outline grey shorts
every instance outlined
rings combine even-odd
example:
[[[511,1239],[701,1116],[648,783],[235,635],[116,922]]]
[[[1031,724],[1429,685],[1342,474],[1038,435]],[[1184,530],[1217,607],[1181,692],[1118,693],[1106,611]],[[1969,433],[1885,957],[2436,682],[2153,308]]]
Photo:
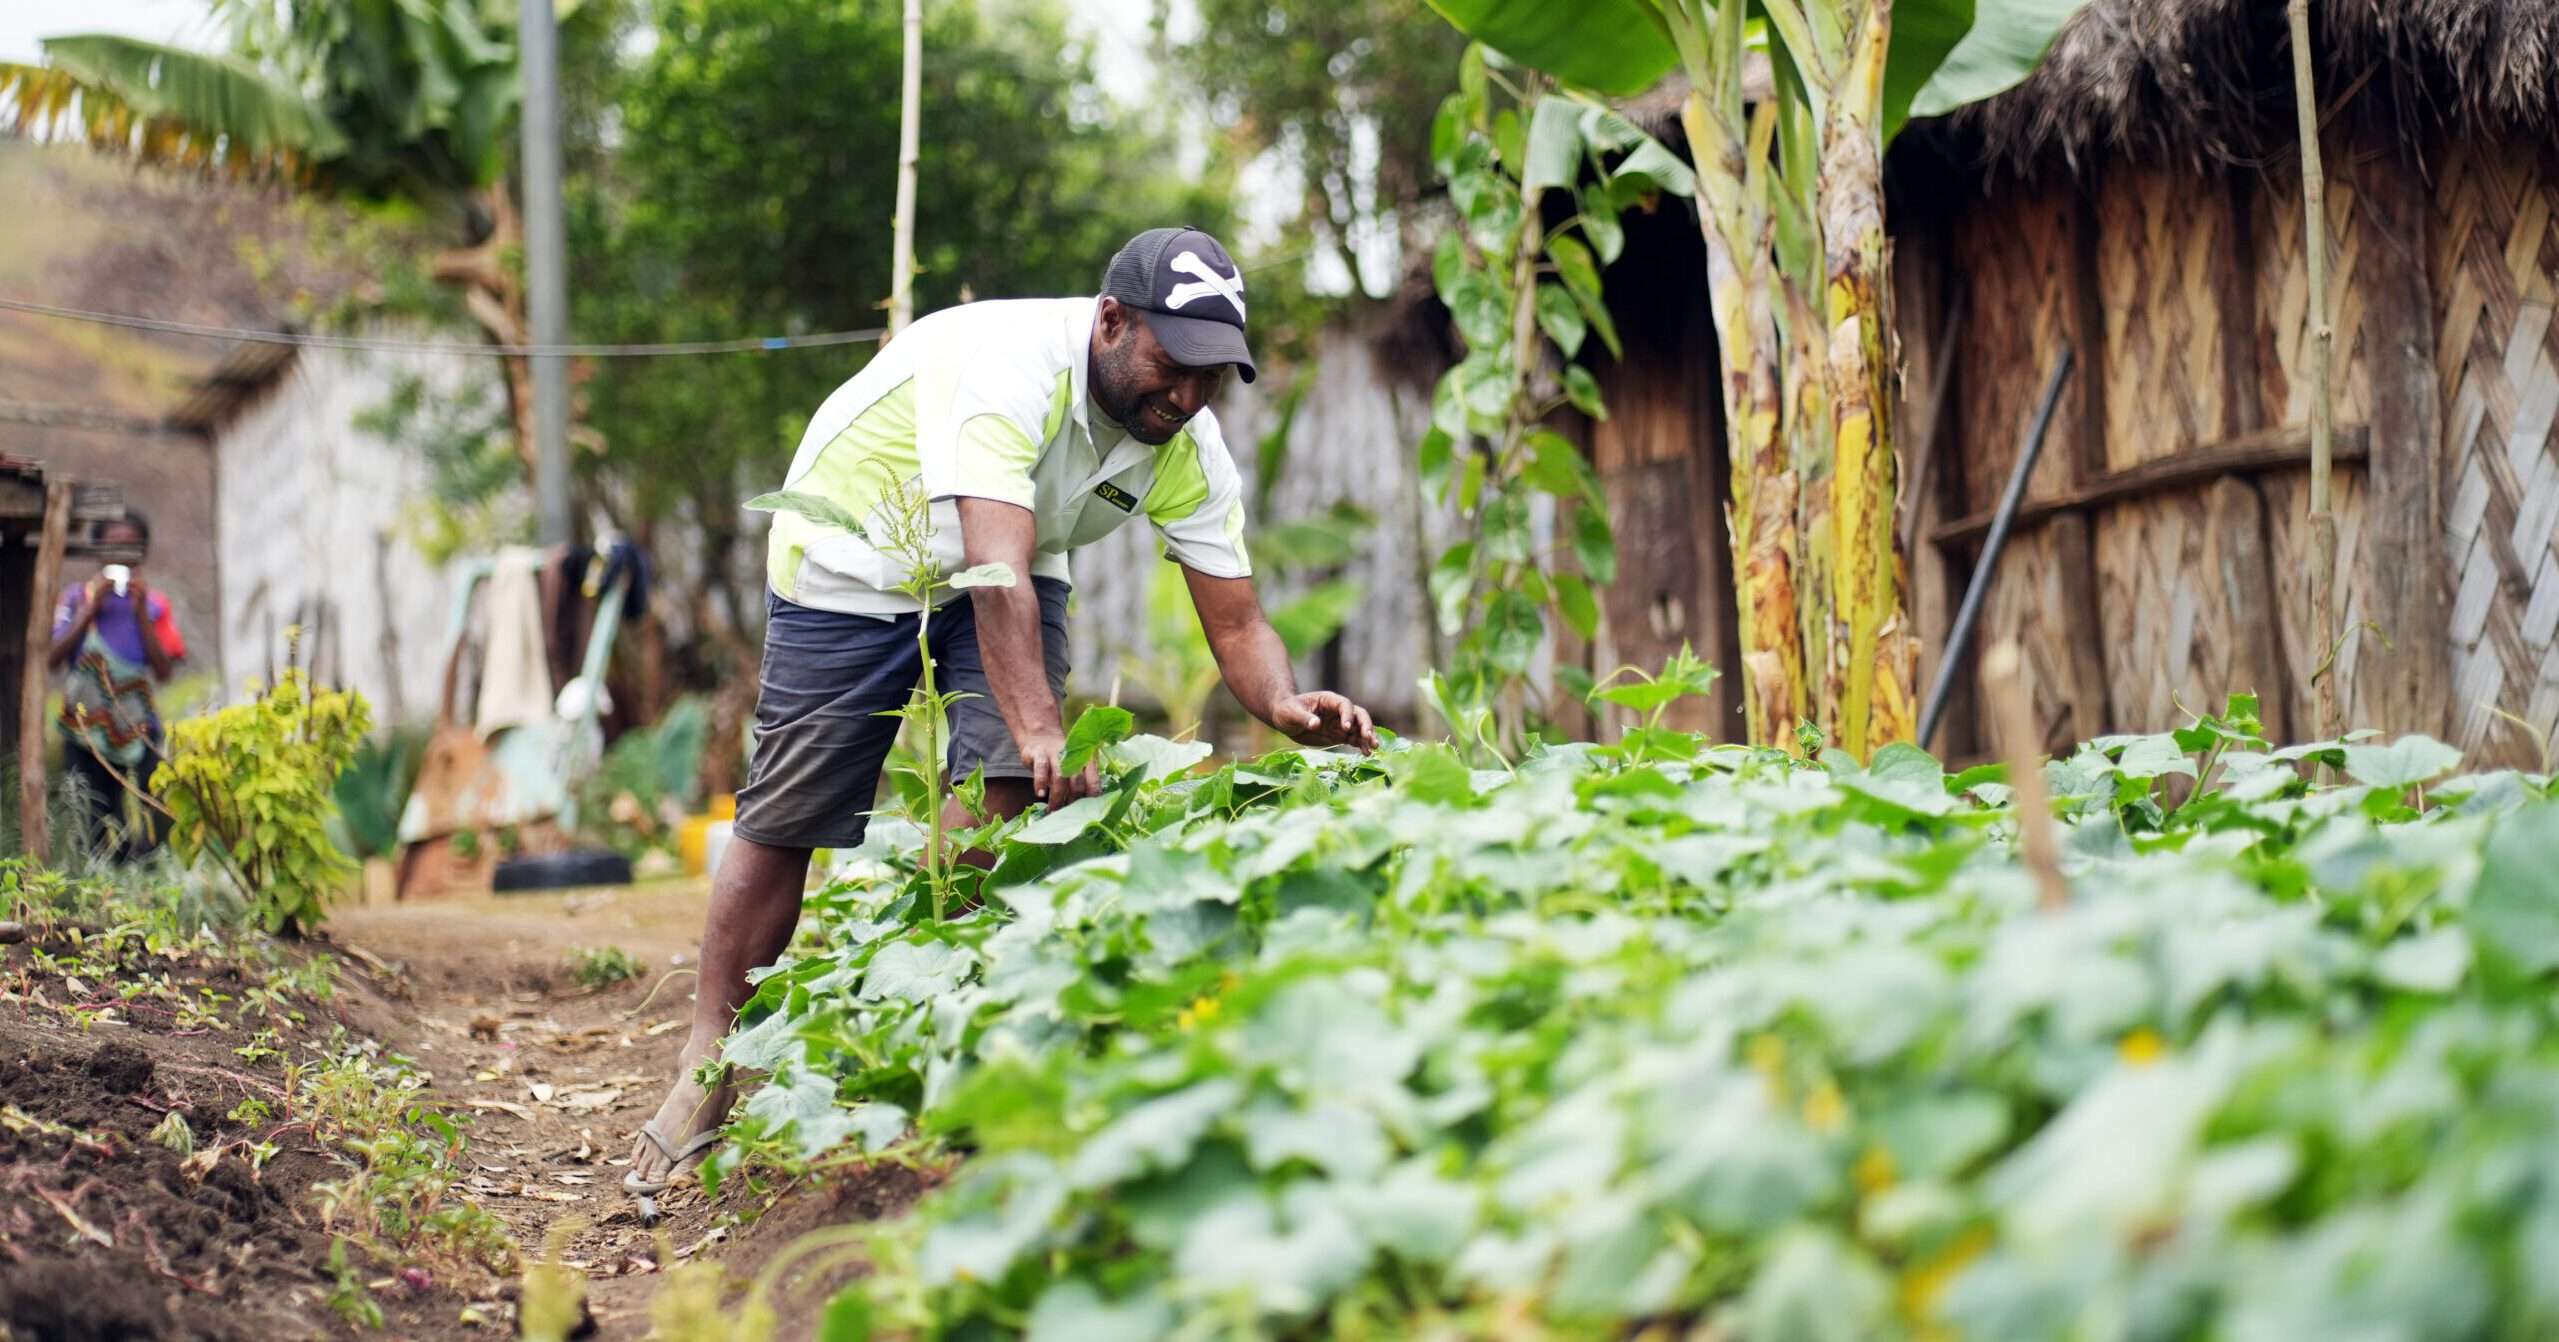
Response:
[[[734,834],[762,845],[783,848],[845,848],[860,843],[877,795],[882,766],[902,724],[887,714],[905,705],[921,674],[916,615],[885,618],[814,609],[769,594],[752,764],[738,797]],[[1029,777],[985,679],[971,600],[955,599],[935,612],[928,631],[940,690],[972,694],[950,707],[948,768],[955,780],[981,768],[988,779]],[[1040,605],[1045,668],[1052,693],[1063,695],[1069,669],[1066,621],[1068,585],[1052,578],[1033,578]]]

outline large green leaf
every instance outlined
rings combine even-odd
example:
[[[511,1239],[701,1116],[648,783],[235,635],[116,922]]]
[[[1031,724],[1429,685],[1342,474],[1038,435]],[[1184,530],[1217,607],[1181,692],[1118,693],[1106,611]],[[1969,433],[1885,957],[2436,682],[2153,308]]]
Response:
[[[1887,60],[1883,133],[1888,142],[1908,117],[1937,116],[1996,95],[2018,84],[2040,61],[2061,26],[2084,6],[2088,0],[1905,0],[1893,8],[1893,45]]]
[[[1551,95],[1538,101],[1528,132],[1525,159],[1521,173],[1523,190],[1534,191],[1572,184],[1580,165],[1582,141],[1580,122],[1586,106],[1568,98]]]
[[[46,67],[0,66],[0,101],[40,126],[76,124],[92,146],[174,164],[213,160],[281,167],[330,158],[346,150],[347,138],[322,107],[239,60],[108,34],[84,34],[44,40]],[[74,123],[72,97],[79,99]]]
[[[1893,45],[1886,64],[1883,133],[1888,142],[1910,116],[1938,116],[2011,88],[2036,66],[2061,26],[2088,0],[1901,0],[1893,9]],[[1632,96],[1648,89],[1676,64],[1676,53],[1656,13],[1638,0],[1589,0],[1577,5],[1541,0],[1430,0],[1434,8],[1463,32],[1508,57],[1547,72],[1566,83],[1617,96]]]
[[[746,501],[743,507],[749,511],[793,513],[814,522],[848,532],[857,536],[868,536],[862,519],[831,499],[807,491],[777,490],[756,496]]]
[[[1432,6],[1462,32],[1514,60],[1535,67],[1568,84],[1615,96],[1633,96],[1649,88],[1675,65],[1678,56],[1657,14],[1639,0],[1580,0],[1576,3],[1558,3],[1554,0],[1428,0]]]

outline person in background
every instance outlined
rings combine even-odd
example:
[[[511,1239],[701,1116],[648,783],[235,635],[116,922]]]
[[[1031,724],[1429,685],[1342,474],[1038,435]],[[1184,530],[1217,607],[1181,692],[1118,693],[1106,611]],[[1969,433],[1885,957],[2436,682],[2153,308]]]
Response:
[[[137,860],[156,844],[149,806],[128,791],[144,787],[163,754],[163,734],[154,699],[155,686],[167,683],[187,649],[168,597],[147,585],[141,558],[131,565],[108,565],[81,586],[64,592],[56,607],[50,662],[56,669],[66,668],[62,715],[66,766],[75,782],[90,852],[122,863]],[[143,514],[129,510],[124,517],[99,523],[92,538],[99,545],[137,547],[147,557],[151,529]]]

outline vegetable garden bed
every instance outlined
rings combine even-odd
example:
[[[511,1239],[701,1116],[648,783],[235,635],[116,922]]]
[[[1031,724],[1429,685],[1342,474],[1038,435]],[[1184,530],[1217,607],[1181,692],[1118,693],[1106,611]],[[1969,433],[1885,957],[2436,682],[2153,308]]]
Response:
[[[967,1154],[952,1182],[868,1244],[875,1268],[828,1312],[828,1333],[1065,1339],[1691,1336],[1752,1338],[2534,1337],[2558,1327],[2559,1071],[2548,973],[2559,964],[2559,813],[2546,778],[2507,773],[2451,778],[2453,752],[2424,738],[2270,748],[2244,699],[2185,733],[2103,739],[2050,766],[2072,902],[2045,913],[2018,863],[1998,769],[1949,776],[1920,751],[1888,747],[1864,768],[1641,729],[1616,746],[1561,745],[1488,770],[1439,745],[1399,743],[1374,760],[1291,752],[1198,774],[1191,750],[1146,737],[1115,744],[1112,791],[1014,828],[980,910],[936,924],[911,834],[886,825],[811,910],[810,952],[766,977],[729,1058],[772,1073],[734,1127],[747,1163],[807,1167],[943,1145]]]

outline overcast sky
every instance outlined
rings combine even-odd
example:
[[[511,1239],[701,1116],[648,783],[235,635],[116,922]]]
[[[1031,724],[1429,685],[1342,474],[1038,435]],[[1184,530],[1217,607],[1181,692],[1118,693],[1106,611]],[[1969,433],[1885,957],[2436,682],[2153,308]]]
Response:
[[[190,45],[208,45],[213,39],[206,0],[0,0],[0,61],[31,62],[40,55],[39,38],[83,32],[111,32]],[[1153,0],[1069,0],[1068,9],[1095,38],[1102,82],[1117,97],[1126,100],[1143,97],[1151,83],[1146,54]],[[1177,4],[1175,24],[1183,23],[1191,6]]]
[[[148,39],[186,43],[209,40],[208,5],[202,0],[0,0],[0,60],[29,63],[40,57],[39,38],[85,32],[114,32]]]

